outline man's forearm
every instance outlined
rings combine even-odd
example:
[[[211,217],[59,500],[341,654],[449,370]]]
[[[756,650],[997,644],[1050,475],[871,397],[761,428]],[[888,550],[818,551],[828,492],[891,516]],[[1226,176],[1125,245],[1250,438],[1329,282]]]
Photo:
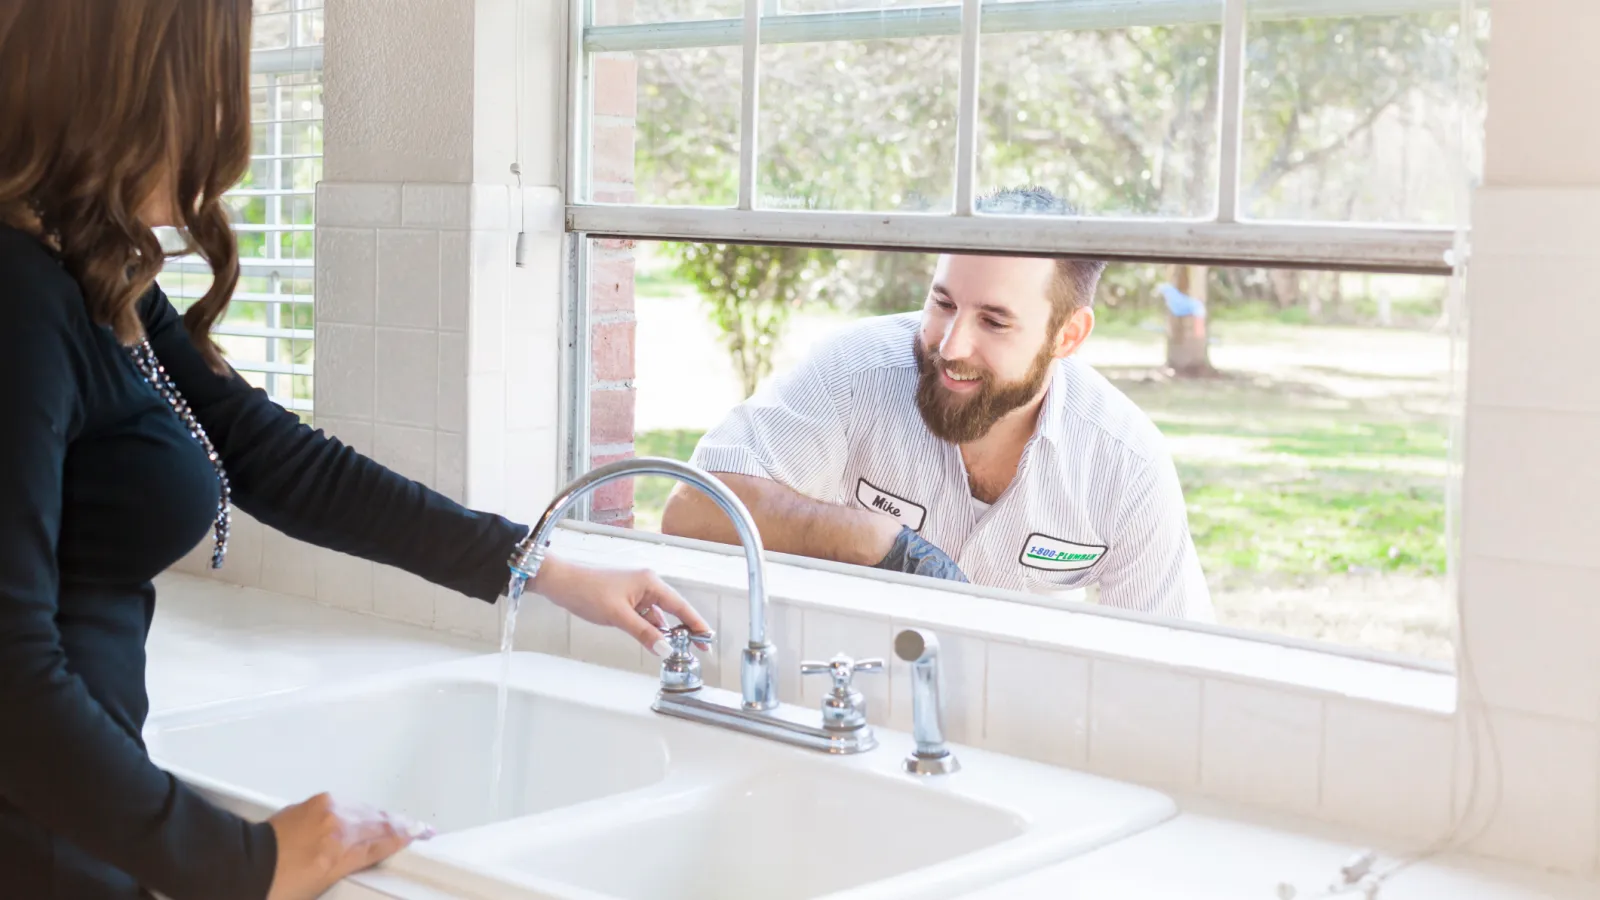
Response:
[[[767,550],[867,566],[876,565],[889,552],[901,528],[897,521],[876,513],[817,501],[769,479],[720,473],[716,474],[741,500],[751,512]],[[707,495],[680,485],[671,494],[662,518],[662,533],[732,544],[738,544],[737,532],[728,516]]]

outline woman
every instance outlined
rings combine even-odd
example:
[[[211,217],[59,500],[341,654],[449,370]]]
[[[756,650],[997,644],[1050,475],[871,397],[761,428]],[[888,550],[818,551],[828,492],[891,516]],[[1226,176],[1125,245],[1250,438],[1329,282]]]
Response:
[[[151,763],[139,739],[145,715],[144,641],[155,603],[151,579],[213,530],[219,560],[226,547],[228,498],[264,523],[303,540],[394,566],[492,603],[506,582],[508,554],[528,529],[498,516],[469,511],[300,424],[231,371],[208,336],[238,280],[237,250],[220,198],[249,165],[249,0],[18,0],[0,5],[0,671],[0,896],[25,898],[134,898],[157,892],[173,898],[295,900],[317,896],[343,876],[385,858],[426,830],[319,795],[256,824],[219,809]],[[654,650],[663,609],[700,628],[706,623],[650,573],[591,571],[551,558],[531,588],[587,620],[623,627]],[[212,288],[181,316],[153,282],[164,258],[151,226],[180,226],[216,273]]]

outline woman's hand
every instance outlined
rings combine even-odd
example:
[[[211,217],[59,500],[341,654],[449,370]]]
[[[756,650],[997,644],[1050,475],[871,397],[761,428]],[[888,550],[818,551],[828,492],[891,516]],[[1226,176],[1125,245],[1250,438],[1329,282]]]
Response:
[[[667,626],[663,611],[670,614],[696,632],[709,631],[709,626],[682,596],[649,570],[618,570],[589,568],[547,556],[531,588],[585,621],[622,629],[658,656],[666,656],[668,646],[660,631]]]
[[[414,839],[425,839],[434,835],[430,827],[360,805],[337,802],[325,793],[283,809],[269,819],[275,833],[277,848],[276,868],[267,900],[311,900],[322,895],[342,878],[376,864],[405,848]]]

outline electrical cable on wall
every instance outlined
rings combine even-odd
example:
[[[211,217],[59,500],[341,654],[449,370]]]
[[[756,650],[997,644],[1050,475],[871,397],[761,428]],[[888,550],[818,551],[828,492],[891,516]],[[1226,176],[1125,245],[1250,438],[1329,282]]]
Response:
[[[1502,800],[1501,758],[1493,724],[1471,659],[1466,610],[1459,600],[1459,472],[1464,428],[1461,416],[1454,413],[1463,406],[1464,377],[1461,367],[1463,331],[1466,316],[1465,279],[1469,260],[1468,223],[1472,186],[1467,151],[1472,123],[1468,120],[1481,63],[1476,54],[1477,0],[1461,0],[1457,52],[1457,208],[1455,238],[1449,261],[1453,270],[1446,303],[1450,334],[1450,480],[1447,490],[1447,596],[1457,598],[1457,633],[1458,715],[1466,727],[1468,792],[1462,807],[1453,811],[1451,825],[1438,840],[1381,868],[1376,851],[1365,848],[1346,861],[1331,884],[1316,893],[1304,894],[1290,881],[1277,884],[1277,900],[1319,900],[1357,894],[1367,900],[1379,900],[1385,883],[1407,869],[1446,852],[1466,846],[1480,838],[1494,820]],[[1485,777],[1490,778],[1492,787],[1485,811],[1479,816]],[[1476,818],[1476,828],[1467,829]]]
[[[524,23],[524,0],[514,0],[514,79],[514,160],[509,170],[516,178],[516,185],[519,215],[519,228],[515,245],[514,259],[516,267],[525,269],[528,253],[526,226],[525,196],[523,191],[522,176],[524,157],[524,135],[521,115],[524,103],[524,53],[527,40]]]

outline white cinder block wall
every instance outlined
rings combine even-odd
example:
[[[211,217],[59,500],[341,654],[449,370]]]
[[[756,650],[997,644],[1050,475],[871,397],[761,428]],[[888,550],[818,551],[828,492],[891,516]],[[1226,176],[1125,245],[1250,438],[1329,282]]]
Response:
[[[1600,117],[1581,114],[1600,93],[1600,71],[1585,54],[1600,40],[1600,4],[1587,0],[1519,0],[1494,5],[1487,176],[1475,199],[1461,604],[1467,628],[1463,703],[1476,716],[1450,715],[1450,679],[1281,649],[1218,644],[1231,666],[1208,667],[1204,642],[1147,625],[1062,623],[1056,613],[875,586],[873,597],[901,597],[896,614],[855,615],[812,599],[840,592],[834,575],[792,571],[774,578],[773,638],[788,661],[843,651],[887,656],[894,628],[927,623],[945,640],[950,726],[956,740],[1139,781],[1351,824],[1418,845],[1440,836],[1465,809],[1473,775],[1468,721],[1491,724],[1502,765],[1477,772],[1488,797],[1498,777],[1500,806],[1472,846],[1478,853],[1590,875],[1600,859],[1600,547],[1600,382],[1593,365],[1600,313]],[[514,18],[511,0],[327,0],[326,183],[318,194],[317,422],[380,460],[471,504],[531,520],[555,490],[557,309],[561,290],[559,160],[565,35],[561,0],[528,0],[523,187],[515,191]],[[406,575],[296,544],[240,518],[225,578],[488,639],[498,628],[493,608],[436,590]],[[654,664],[630,641],[534,602],[519,627],[519,646],[647,672]],[[678,582],[724,634],[741,634],[746,614],[736,573],[695,559]],[[908,725],[904,671],[866,686],[879,720]],[[510,250],[526,204],[536,250],[529,268],[512,267]],[[731,642],[706,667],[711,681],[734,685]],[[816,689],[785,679],[785,699],[811,701]]]

